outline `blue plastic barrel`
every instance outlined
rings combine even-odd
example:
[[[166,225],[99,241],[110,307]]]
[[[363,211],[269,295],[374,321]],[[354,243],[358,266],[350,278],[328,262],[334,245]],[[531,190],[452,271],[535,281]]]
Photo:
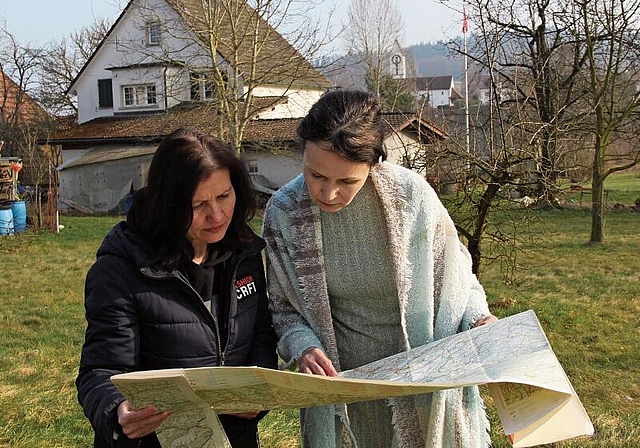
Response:
[[[0,235],[11,235],[14,233],[14,229],[13,214],[11,205],[0,205]]]
[[[16,233],[25,231],[27,226],[27,222],[26,205],[24,201],[14,201],[12,204],[12,212],[13,216],[14,230]]]

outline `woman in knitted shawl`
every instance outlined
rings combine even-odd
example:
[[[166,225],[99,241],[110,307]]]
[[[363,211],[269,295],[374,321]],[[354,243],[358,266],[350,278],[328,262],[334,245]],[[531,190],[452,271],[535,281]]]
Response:
[[[460,241],[452,220],[428,183],[414,172],[385,161],[380,105],[371,94],[357,91],[337,90],[325,94],[313,107],[297,129],[303,149],[303,174],[280,189],[269,202],[265,215],[263,234],[267,244],[269,294],[280,354],[287,366],[305,373],[330,376],[495,320],[489,311],[484,292],[471,270],[470,256]],[[488,423],[477,387],[467,387],[411,397],[302,409],[301,414],[302,446],[314,448],[355,447],[365,448],[484,447],[489,446]]]

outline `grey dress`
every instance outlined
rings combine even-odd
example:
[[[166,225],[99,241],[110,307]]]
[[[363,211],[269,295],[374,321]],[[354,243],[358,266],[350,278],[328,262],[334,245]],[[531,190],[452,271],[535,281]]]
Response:
[[[349,205],[336,213],[321,213],[324,258],[328,291],[340,363],[343,370],[351,369],[402,351],[402,332],[399,303],[388,241],[388,236],[382,206],[370,178]],[[392,412],[385,399],[351,404],[347,408],[351,428],[359,447],[390,448],[393,444]]]

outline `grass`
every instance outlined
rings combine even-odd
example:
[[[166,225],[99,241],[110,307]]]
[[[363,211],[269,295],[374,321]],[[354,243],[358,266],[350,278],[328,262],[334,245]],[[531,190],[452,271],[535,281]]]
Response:
[[[551,445],[557,447],[632,447],[640,440],[640,336],[640,274],[637,268],[640,251],[640,213],[610,212],[606,215],[606,244],[587,245],[590,217],[587,210],[537,211],[536,241],[523,246],[515,283],[506,285],[496,265],[486,265],[481,277],[493,312],[501,317],[532,308],[538,316],[557,356],[571,380],[596,428],[596,436]],[[103,237],[118,218],[106,217],[63,217],[60,222],[66,227],[58,234],[28,232],[0,239],[0,262],[3,270],[0,295],[0,448],[77,448],[91,446],[92,431],[77,402],[74,383],[85,326],[82,303],[84,276]],[[261,425],[262,446],[269,448],[298,447],[297,411],[271,412]],[[509,447],[488,394],[484,390],[492,426],[492,439],[496,447]]]
[[[89,446],[92,432],[84,419],[76,401],[74,383],[84,331],[84,321],[82,300],[84,276],[93,259],[98,245],[116,219],[110,218],[63,218],[64,228],[60,234],[36,233],[29,232],[2,238],[0,242],[0,253],[3,269],[3,286],[0,292],[0,402],[0,447],[76,447]]]
[[[539,239],[535,247],[524,248],[517,274],[517,289],[507,288],[497,273],[488,269],[483,273],[482,280],[493,312],[502,317],[528,309],[535,310],[554,350],[593,421],[597,434],[590,440],[581,439],[556,445],[571,447],[617,447],[636,446],[640,435],[640,353],[638,349],[639,331],[636,324],[640,315],[640,273],[637,269],[637,258],[640,253],[640,213],[611,213],[607,215],[607,244],[585,245],[589,234],[590,214],[583,210],[538,211],[546,236]],[[492,438],[496,447],[509,446],[505,441],[495,414],[491,412],[493,423]]]
[[[633,172],[619,173],[610,176],[605,180],[604,187],[606,195],[605,199],[607,207],[611,207],[616,204],[621,204],[628,207],[633,206],[635,202],[640,196],[640,172],[637,171]],[[584,194],[591,190],[591,184],[587,182],[579,184],[579,187],[583,188],[582,197],[579,190],[570,191],[568,180],[560,185],[565,195],[567,203],[590,207],[591,199],[590,194]]]

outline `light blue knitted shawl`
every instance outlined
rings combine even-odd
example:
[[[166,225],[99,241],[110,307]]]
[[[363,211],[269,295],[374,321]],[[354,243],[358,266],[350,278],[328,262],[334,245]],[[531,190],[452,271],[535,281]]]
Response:
[[[454,225],[446,210],[429,184],[418,174],[394,164],[384,162],[373,166],[370,174],[384,209],[396,279],[405,347],[410,349],[465,330],[480,316],[490,314],[484,292],[471,270],[471,259],[466,249],[460,242]],[[265,212],[263,236],[267,243],[268,287],[275,328],[279,336],[278,350],[287,367],[292,367],[305,349],[314,346],[322,348],[336,367],[340,370],[323,265],[322,240],[319,209],[311,200],[302,174],[280,189],[270,201]],[[389,399],[393,412],[393,425],[401,448],[426,447],[485,447],[489,445],[488,424],[482,400],[476,386],[411,397]],[[301,429],[304,447],[329,448],[356,446],[348,429],[348,416],[344,404],[306,409],[301,412]],[[335,422],[336,416],[342,420],[348,430],[336,435]]]

